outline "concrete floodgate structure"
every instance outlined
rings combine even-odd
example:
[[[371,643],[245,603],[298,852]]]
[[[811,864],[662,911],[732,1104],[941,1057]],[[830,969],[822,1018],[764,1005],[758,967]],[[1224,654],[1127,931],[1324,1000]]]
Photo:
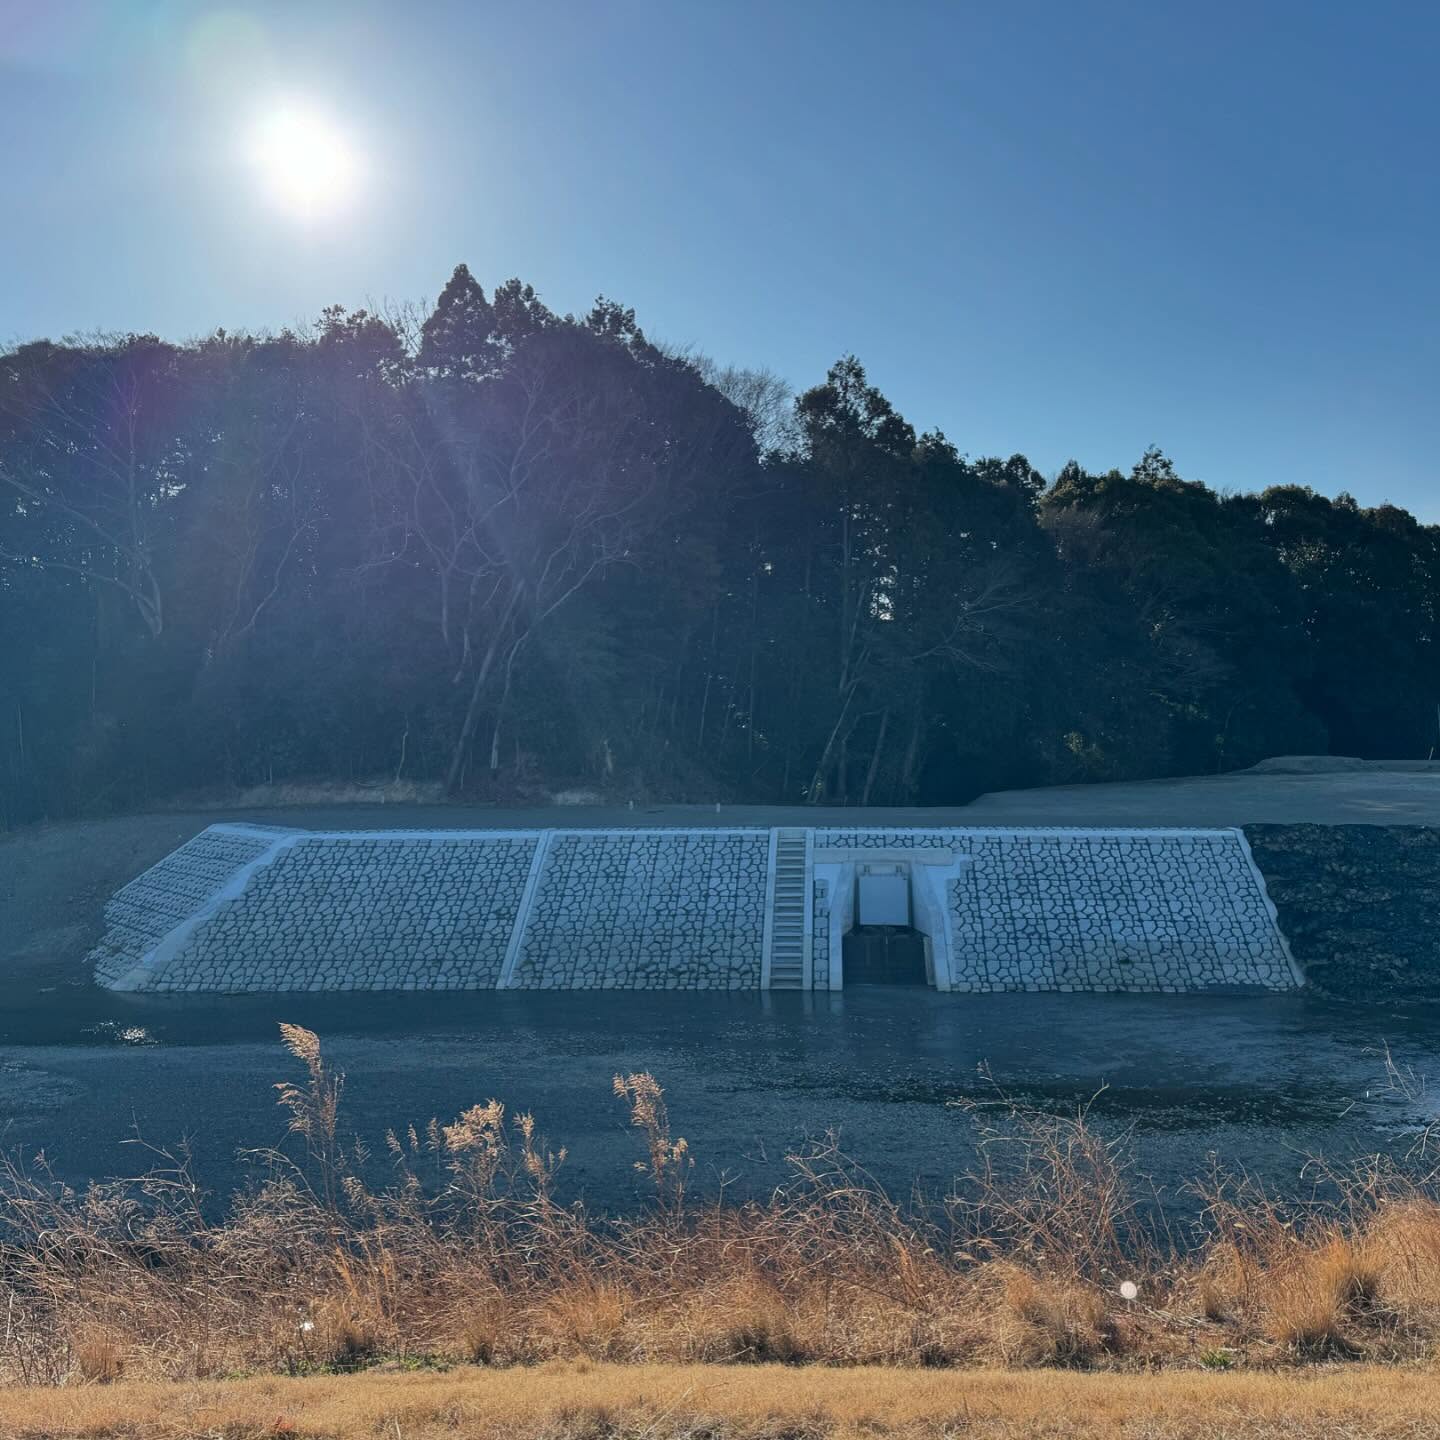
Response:
[[[106,906],[106,935],[91,956],[99,983],[121,990],[228,992],[487,989],[837,990],[856,977],[896,974],[946,991],[1248,991],[1293,989],[1302,982],[1243,834],[1239,829],[1147,829],[760,827],[320,832],[238,824],[211,826],[119,891]],[[888,958],[877,972],[868,957],[878,948]]]

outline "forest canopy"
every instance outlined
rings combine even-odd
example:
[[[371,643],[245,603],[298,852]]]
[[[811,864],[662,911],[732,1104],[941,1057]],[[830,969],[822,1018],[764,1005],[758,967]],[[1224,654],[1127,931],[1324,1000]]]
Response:
[[[917,434],[850,356],[798,397],[769,373],[729,370],[651,343],[631,311],[602,298],[586,316],[556,315],[515,279],[488,294],[462,265],[427,315],[328,309],[306,333],[216,334],[186,345],[141,335],[24,344],[0,355],[0,825],[282,781],[409,781],[485,800],[578,784],[633,797],[867,804],[955,804],[991,788],[1225,771],[1280,752],[1423,758],[1437,741],[1436,605],[1440,590],[1440,531],[1397,508],[1322,497],[1292,476],[1258,494],[1217,494],[1150,449],[1130,470],[1091,474],[1072,462],[1048,483],[1023,457],[969,459],[940,432]]]

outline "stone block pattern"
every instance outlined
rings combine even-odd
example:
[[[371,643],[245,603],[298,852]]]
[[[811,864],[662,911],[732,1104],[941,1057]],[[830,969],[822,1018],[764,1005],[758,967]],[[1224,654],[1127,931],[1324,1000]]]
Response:
[[[345,836],[315,836],[288,846],[254,875],[241,895],[221,905],[169,963],[158,969],[148,989],[189,991],[422,990],[491,988],[497,982],[520,907],[538,835],[439,838],[371,832]]]
[[[637,830],[617,832],[557,832],[551,837],[511,981],[519,988],[754,989],[760,985],[770,832]]]
[[[770,832],[756,829],[515,832],[376,832],[327,835],[239,825],[212,827],[122,889],[107,906],[107,934],[91,957],[101,984],[125,978],[162,945],[153,967],[139,972],[144,988],[186,991],[409,990],[490,988],[500,981],[507,953],[515,958],[509,983],[526,988],[754,989],[761,981]],[[836,827],[814,831],[814,846],[855,852],[915,849],[943,867],[954,988],[971,991],[1281,989],[1297,983],[1262,885],[1237,832],[949,829],[881,830]],[[829,930],[837,905],[826,880],[811,880],[811,983],[828,988]],[[529,884],[540,844],[546,847],[533,891]]]
[[[232,829],[212,827],[197,835],[117,892],[104,907],[106,934],[88,957],[99,983],[110,984],[135,967],[170,932],[209,903],[243,867],[262,856],[286,830],[258,826]]]
[[[886,830],[864,830],[825,828],[812,831],[814,848],[860,850],[905,848],[916,849],[951,849],[964,846],[974,831],[959,829],[933,830],[906,829]]]
[[[1297,983],[1276,924],[1239,837],[1231,833],[1179,834],[1037,832],[1031,834],[962,832],[956,838],[971,861],[947,887],[952,927],[952,983],[955,989],[978,991],[1183,991],[1205,989],[1290,989]]]
[[[829,881],[817,878],[813,883],[811,940],[812,989],[829,990],[830,962],[830,916]]]

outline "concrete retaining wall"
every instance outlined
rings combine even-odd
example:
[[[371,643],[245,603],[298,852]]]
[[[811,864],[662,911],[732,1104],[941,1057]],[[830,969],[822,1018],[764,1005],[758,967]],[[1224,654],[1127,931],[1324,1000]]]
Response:
[[[1232,832],[1124,832],[1113,834],[997,831],[975,836],[968,848],[970,859],[947,889],[957,958],[951,988],[975,990],[1055,990],[1178,991],[1198,989],[1286,989],[1298,981],[1260,877],[1240,837]]]
[[[291,832],[261,826],[215,825],[202,832],[125,886],[105,906],[106,934],[90,956],[98,982],[113,986],[146,960],[173,933],[209,911],[217,899],[250,865],[271,851],[278,837]]]
[[[289,836],[279,840],[240,894],[226,902],[170,955],[160,955],[145,988],[238,991],[490,988],[497,983],[514,935],[538,842],[534,833],[497,833],[474,837],[396,832],[327,837]]]
[[[767,982],[770,933],[800,933],[794,915],[805,915],[804,961],[791,960],[784,983],[822,990],[844,986],[842,938],[852,923],[856,876],[866,863],[896,864],[909,876],[914,925],[928,937],[930,981],[944,990],[1097,990],[1284,989],[1300,982],[1243,835],[1233,830],[870,829],[826,827],[786,832],[804,845],[806,885],[785,915],[771,879],[772,831],[760,828],[316,833],[215,825],[119,892],[107,910],[108,934],[94,955],[98,980],[115,988],[196,991],[391,990],[496,988],[755,989]]]
[[[769,843],[768,831],[655,831],[554,833],[550,838],[516,961],[506,983],[519,988],[754,989],[760,985]]]

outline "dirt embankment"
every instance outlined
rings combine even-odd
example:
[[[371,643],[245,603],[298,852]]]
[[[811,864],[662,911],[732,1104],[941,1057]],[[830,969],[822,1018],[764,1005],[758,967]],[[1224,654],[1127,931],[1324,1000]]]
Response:
[[[1337,825],[1250,825],[1244,829],[1278,914],[1280,924],[1310,984],[1322,992],[1348,999],[1440,999],[1440,829],[1418,826]]]

